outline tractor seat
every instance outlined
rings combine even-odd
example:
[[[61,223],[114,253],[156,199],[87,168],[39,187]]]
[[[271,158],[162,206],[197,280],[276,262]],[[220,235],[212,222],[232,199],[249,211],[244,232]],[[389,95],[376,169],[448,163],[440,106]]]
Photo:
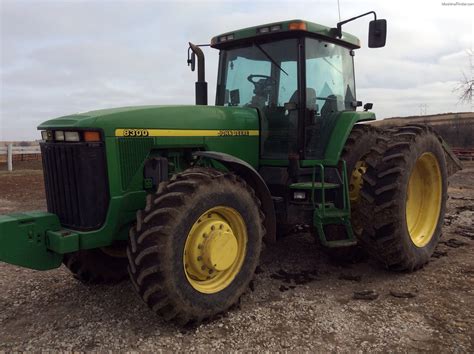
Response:
[[[306,88],[306,96],[307,108],[310,110],[317,110],[316,97],[316,92],[314,88]],[[295,90],[289,101],[289,103],[294,103],[298,104],[299,100],[299,90]]]

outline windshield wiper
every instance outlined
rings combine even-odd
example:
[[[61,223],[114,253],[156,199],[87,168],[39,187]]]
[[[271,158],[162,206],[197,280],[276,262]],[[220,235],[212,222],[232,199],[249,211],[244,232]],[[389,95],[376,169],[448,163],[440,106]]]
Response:
[[[288,76],[288,73],[278,65],[276,61],[258,44],[256,42],[255,45],[270,61],[278,68],[284,73]]]
[[[326,58],[323,57],[322,59],[326,62],[332,67],[339,73],[342,75],[342,71],[340,70]]]

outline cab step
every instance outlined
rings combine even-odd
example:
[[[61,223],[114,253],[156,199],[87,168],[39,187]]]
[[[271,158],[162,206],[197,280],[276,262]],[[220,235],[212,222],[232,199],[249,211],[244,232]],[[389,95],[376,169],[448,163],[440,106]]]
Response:
[[[322,218],[327,219],[339,219],[348,218],[350,217],[350,213],[342,209],[332,206],[326,206],[324,209],[324,214],[320,208],[316,209],[316,212],[322,220]]]
[[[357,245],[357,241],[355,240],[335,240],[333,241],[326,241],[326,244],[324,244],[325,247],[332,248],[336,248],[351,247]]]
[[[318,205],[314,212],[314,224],[319,236],[322,245],[329,248],[348,247],[356,245],[357,241],[353,233],[352,226],[350,222],[350,211],[348,210],[340,209],[333,206],[328,206]],[[338,240],[328,240],[326,236],[325,227],[329,225],[342,225],[345,231],[346,239]]]
[[[340,184],[327,182],[323,183],[321,182],[300,182],[296,183],[290,184],[290,189],[306,190],[319,189],[336,189],[340,187]]]

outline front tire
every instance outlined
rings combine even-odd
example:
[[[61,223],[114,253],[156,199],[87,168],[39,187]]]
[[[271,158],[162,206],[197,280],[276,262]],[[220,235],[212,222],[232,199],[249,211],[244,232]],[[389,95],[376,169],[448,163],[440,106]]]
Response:
[[[260,203],[254,192],[242,179],[231,173],[222,173],[213,169],[193,168],[176,175],[169,183],[161,183],[158,193],[148,196],[146,208],[137,213],[137,224],[131,229],[128,250],[130,276],[136,292],[152,310],[167,320],[174,320],[181,324],[202,321],[223,312],[236,303],[248,287],[258,264],[264,231],[263,224],[263,215],[259,208]]]
[[[127,259],[124,245],[119,242],[114,245],[109,247],[85,250],[81,250],[76,252],[65,254],[63,261],[64,265],[69,269],[75,278],[85,284],[117,283],[127,278]]]

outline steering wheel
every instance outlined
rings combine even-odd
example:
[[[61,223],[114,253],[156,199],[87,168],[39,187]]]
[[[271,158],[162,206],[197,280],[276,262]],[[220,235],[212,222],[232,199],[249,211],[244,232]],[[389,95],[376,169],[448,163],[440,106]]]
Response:
[[[255,85],[259,83],[260,82],[253,79],[258,78],[262,78],[268,80],[271,84],[275,84],[276,82],[275,80],[270,77],[272,76],[257,74],[252,74],[247,77],[247,79],[248,81]]]

